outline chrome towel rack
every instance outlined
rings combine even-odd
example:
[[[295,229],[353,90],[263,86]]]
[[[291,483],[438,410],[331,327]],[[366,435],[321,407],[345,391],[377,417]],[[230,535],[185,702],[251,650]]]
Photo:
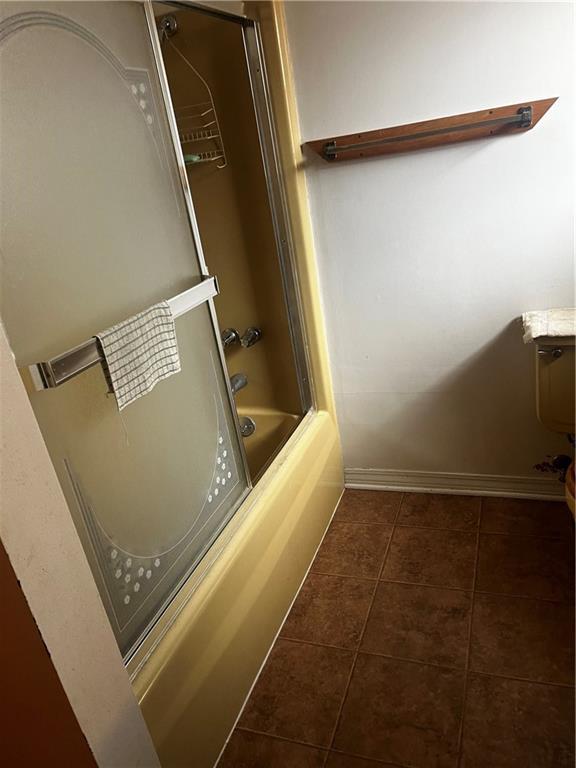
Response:
[[[28,367],[32,380],[37,391],[54,388],[59,386],[72,378],[97,364],[104,362],[104,357],[96,336],[81,344],[47,361],[36,363]],[[216,277],[210,276],[203,279],[201,283],[167,300],[175,319],[220,293]]]

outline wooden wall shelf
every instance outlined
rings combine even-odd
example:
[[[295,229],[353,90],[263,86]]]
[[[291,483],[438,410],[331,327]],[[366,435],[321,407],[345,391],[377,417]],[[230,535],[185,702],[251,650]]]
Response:
[[[309,147],[326,161],[331,162],[407,152],[477,139],[517,134],[532,129],[558,98],[553,98],[511,105],[382,129],[310,141],[302,145]]]

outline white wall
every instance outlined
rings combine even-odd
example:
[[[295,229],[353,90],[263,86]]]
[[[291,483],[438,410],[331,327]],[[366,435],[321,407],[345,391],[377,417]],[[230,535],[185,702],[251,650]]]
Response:
[[[329,165],[306,152],[307,176],[328,329],[332,368],[346,467],[535,477],[532,465],[549,453],[566,448],[565,439],[550,433],[535,420],[533,349],[522,345],[522,332],[516,320],[524,310],[572,305],[574,112],[573,7],[567,3],[370,2],[287,2],[287,14],[303,141],[555,96],[561,97],[535,128],[523,135],[475,142],[404,155]]]

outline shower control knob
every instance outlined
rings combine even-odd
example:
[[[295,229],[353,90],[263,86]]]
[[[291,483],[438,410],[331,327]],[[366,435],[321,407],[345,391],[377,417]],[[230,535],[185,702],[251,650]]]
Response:
[[[242,346],[246,348],[251,346],[258,342],[262,338],[262,334],[261,330],[255,327],[248,327],[240,339]]]
[[[240,343],[240,337],[238,331],[232,328],[225,328],[221,333],[221,340],[224,347],[225,348],[237,343]]]

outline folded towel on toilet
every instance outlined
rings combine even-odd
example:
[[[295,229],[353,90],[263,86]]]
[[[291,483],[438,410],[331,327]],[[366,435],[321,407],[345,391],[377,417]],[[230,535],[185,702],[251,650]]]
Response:
[[[540,337],[568,337],[576,335],[576,308],[559,308],[554,309],[531,311],[523,313],[522,318],[524,329],[523,339],[525,343],[529,343]]]
[[[107,377],[120,411],[135,400],[150,392],[158,382],[180,371],[181,369],[173,316],[168,302],[162,302],[96,335],[101,345],[105,360]]]

